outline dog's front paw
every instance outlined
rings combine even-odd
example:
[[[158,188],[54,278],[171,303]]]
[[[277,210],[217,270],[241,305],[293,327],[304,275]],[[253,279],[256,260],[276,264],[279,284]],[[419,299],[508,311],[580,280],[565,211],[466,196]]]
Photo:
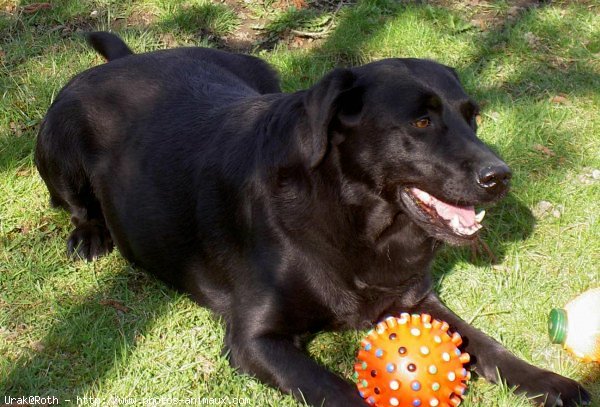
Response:
[[[591,395],[577,382],[549,371],[542,371],[527,380],[519,386],[519,390],[526,392],[529,397],[536,403],[545,407],[572,406],[585,406],[591,404]]]
[[[101,256],[109,253],[113,247],[113,242],[107,227],[96,221],[91,221],[78,225],[76,229],[72,231],[67,242],[67,249],[69,254],[73,257],[78,257],[88,261],[92,261]]]

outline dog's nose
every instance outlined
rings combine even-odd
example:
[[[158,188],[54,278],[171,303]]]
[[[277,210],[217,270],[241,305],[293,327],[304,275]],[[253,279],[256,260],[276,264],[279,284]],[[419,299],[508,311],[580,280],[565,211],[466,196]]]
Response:
[[[501,193],[507,188],[512,175],[511,171],[507,165],[495,165],[493,166],[487,166],[481,169],[478,174],[478,184],[483,188],[490,192],[497,193]]]

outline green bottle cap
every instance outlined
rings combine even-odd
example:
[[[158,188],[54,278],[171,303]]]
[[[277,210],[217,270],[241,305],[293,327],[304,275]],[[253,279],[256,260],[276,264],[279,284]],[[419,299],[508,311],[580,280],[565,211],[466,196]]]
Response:
[[[566,311],[563,309],[558,309],[556,308],[551,310],[548,321],[548,331],[550,339],[553,344],[564,344],[567,334],[567,329],[568,319]]]

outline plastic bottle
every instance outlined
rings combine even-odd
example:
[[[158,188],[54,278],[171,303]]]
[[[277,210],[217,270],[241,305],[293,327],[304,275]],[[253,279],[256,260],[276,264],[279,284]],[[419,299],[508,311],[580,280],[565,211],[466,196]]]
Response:
[[[572,300],[562,309],[556,308],[551,310],[548,322],[548,329],[551,341],[555,344],[561,344],[567,350],[577,357],[587,362],[590,361],[600,362],[600,288],[596,288],[587,291]]]

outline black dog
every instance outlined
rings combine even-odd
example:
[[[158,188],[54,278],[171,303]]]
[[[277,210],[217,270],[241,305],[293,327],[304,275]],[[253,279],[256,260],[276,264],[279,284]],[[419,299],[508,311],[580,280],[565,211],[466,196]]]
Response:
[[[216,312],[226,320],[226,346],[233,366],[314,405],[365,406],[354,386],[316,363],[304,351],[305,339],[317,331],[368,328],[386,314],[426,312],[447,322],[464,336],[476,373],[492,381],[502,380],[548,406],[589,401],[589,395],[577,382],[527,364],[447,309],[433,293],[429,268],[440,241],[456,244],[472,241],[481,226],[472,206],[496,201],[505,195],[511,174],[509,168],[476,137],[476,104],[465,94],[454,70],[434,62],[414,59],[389,59],[350,69],[335,69],[310,89],[291,94],[280,93],[276,74],[263,62],[253,57],[200,48],[185,48],[134,55],[119,38],[107,33],[89,34],[89,42],[111,62],[76,75],[60,93],[44,120],[37,143],[36,164],[50,191],[52,203],[70,210],[75,228],[68,240],[68,250],[89,261],[110,251],[113,241],[125,257]]]

